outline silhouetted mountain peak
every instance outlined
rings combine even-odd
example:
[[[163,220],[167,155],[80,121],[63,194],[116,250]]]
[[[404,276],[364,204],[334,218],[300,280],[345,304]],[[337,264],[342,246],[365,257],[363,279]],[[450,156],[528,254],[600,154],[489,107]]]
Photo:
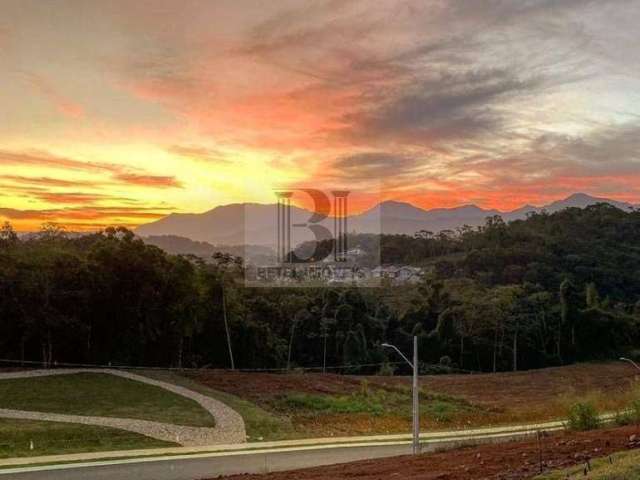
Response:
[[[413,234],[418,231],[425,230],[436,232],[444,230],[453,230],[464,225],[475,226],[483,225],[489,216],[500,215],[507,221],[523,219],[530,213],[545,211],[552,213],[571,207],[583,208],[598,203],[607,203],[627,211],[634,206],[628,203],[596,197],[583,193],[575,193],[565,198],[540,207],[529,205],[507,212],[501,212],[494,209],[488,210],[472,204],[449,208],[422,209],[410,203],[394,200],[387,200],[360,214],[350,215],[349,220],[349,230],[364,233]],[[140,236],[160,235],[175,235],[219,245],[236,245],[248,243],[259,245],[272,245],[276,238],[276,204],[242,203],[235,203],[216,207],[201,214],[182,214],[174,213],[155,222],[138,227],[137,232]],[[304,209],[292,206],[292,222],[300,221],[305,222],[311,212]]]

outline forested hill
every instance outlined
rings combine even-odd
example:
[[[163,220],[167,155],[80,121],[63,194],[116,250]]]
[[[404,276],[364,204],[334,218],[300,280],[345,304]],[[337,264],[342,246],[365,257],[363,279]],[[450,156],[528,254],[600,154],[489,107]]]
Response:
[[[603,295],[619,301],[633,301],[640,293],[640,211],[626,212],[606,204],[599,204],[582,209],[570,208],[553,214],[533,213],[525,220],[518,220],[505,224],[500,217],[489,217],[484,227],[474,229],[466,227],[455,232],[445,231],[436,235],[422,231],[413,236],[382,236],[382,263],[407,264],[433,264],[441,277],[470,277],[485,285],[498,285],[532,283],[553,291],[564,279],[569,279],[577,285],[596,284]]]
[[[8,224],[0,232],[0,357],[41,361],[160,366],[230,366],[228,337],[237,368],[272,368],[320,366],[326,356],[328,366],[345,366],[341,371],[369,373],[381,368],[358,365],[385,363],[389,353],[379,345],[386,340],[408,350],[412,334],[419,335],[423,370],[432,365],[484,371],[518,369],[555,365],[587,359],[632,355],[640,338],[640,211],[625,212],[604,204],[581,209],[569,209],[551,214],[533,214],[527,219],[505,224],[500,218],[489,218],[482,229],[463,228],[456,232],[381,237],[384,262],[433,265],[432,271],[419,285],[375,289],[350,287],[246,289],[242,285],[242,263],[230,255],[217,254],[211,263],[189,256],[174,256],[141,241],[125,229],[107,229],[104,233],[72,238],[49,226],[38,236],[20,240]],[[355,236],[350,240],[364,247],[372,238]]]

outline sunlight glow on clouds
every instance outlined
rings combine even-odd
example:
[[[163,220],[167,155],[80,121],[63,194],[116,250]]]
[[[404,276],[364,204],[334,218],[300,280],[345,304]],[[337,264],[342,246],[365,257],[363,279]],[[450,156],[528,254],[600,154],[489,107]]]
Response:
[[[4,0],[0,6],[0,218],[10,220],[20,229],[34,229],[44,221],[62,222],[72,229],[91,229],[114,223],[136,226],[173,212],[202,212],[220,204],[248,201],[272,202],[272,188],[285,185],[384,185],[382,196],[430,207],[475,203],[486,208],[511,209],[526,203],[540,204],[577,191],[635,202],[640,202],[640,65],[637,51],[640,4],[634,1],[550,0],[482,0],[451,2],[408,0],[374,2],[366,0],[188,1]]]

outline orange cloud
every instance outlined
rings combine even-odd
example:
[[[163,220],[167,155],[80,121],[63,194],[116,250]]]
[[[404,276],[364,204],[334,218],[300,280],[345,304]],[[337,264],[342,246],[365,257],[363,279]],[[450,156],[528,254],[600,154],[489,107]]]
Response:
[[[124,225],[134,227],[141,223],[149,222],[166,216],[168,212],[164,207],[157,208],[151,207],[72,207],[60,209],[27,210],[0,208],[0,221],[10,221],[18,231],[37,231],[42,223],[51,222],[61,224],[68,227],[75,226],[82,230],[97,230],[110,225]]]
[[[78,103],[72,100],[59,92],[57,88],[54,87],[52,83],[43,76],[32,73],[24,73],[27,80],[35,89],[51,102],[51,103],[62,115],[75,119],[82,119],[85,115],[84,108]]]
[[[469,203],[506,210],[528,203],[540,204],[577,191],[632,201],[640,200],[638,174],[640,126],[637,107],[627,100],[637,89],[632,76],[623,82],[611,72],[627,71],[634,29],[631,9],[601,9],[596,2],[486,2],[481,5],[451,2],[377,2],[329,0],[300,5],[266,2],[262,8],[248,12],[242,2],[196,2],[150,9],[144,2],[124,8],[117,2],[106,7],[90,1],[80,10],[70,8],[52,28],[28,30],[33,22],[28,7],[16,19],[15,31],[37,31],[35,38],[58,38],[62,27],[68,43],[52,63],[50,56],[58,42],[39,41],[40,49],[19,45],[29,55],[10,55],[17,42],[33,42],[32,35],[13,36],[2,53],[16,71],[38,72],[24,74],[26,86],[46,99],[61,115],[46,126],[49,115],[31,131],[27,109],[25,132],[9,133],[7,142],[40,146],[67,142],[60,151],[82,151],[82,145],[96,142],[91,151],[129,141],[135,163],[149,165],[150,171],[126,165],[53,155],[41,150],[16,151],[0,150],[0,166],[25,167],[2,177],[4,193],[42,201],[73,225],[91,223],[64,216],[81,214],[55,206],[125,204],[129,196],[149,202],[164,189],[181,211],[204,209],[204,203],[242,201],[235,185],[246,180],[270,189],[267,183],[291,179],[292,186],[312,184],[326,190],[346,188],[365,190],[364,200],[352,201],[353,212],[385,199],[406,200],[424,207],[449,207]],[[83,105],[59,78],[97,81],[94,90]],[[162,170],[154,173],[153,159],[135,155],[144,141],[159,153]],[[239,155],[243,166],[214,170],[227,162],[226,151]],[[89,18],[103,26],[90,36],[83,26]],[[603,96],[598,93],[609,79],[613,88]],[[104,115],[86,123],[86,111]],[[216,173],[216,193],[206,196]],[[64,126],[72,135],[53,138]],[[98,44],[102,54],[86,61]],[[44,170],[57,169],[55,179],[44,175]],[[619,36],[602,35],[614,27]],[[21,109],[20,98],[10,108]],[[19,198],[11,205],[25,207]],[[145,221],[127,216],[127,222]],[[117,191],[112,198],[101,192]]]
[[[155,188],[162,187],[181,188],[184,186],[175,177],[169,176],[160,176],[140,174],[125,173],[121,173],[114,176],[118,181],[129,184],[145,187],[151,187]]]
[[[189,145],[174,145],[167,148],[168,152],[185,158],[216,164],[231,164],[232,162],[225,158],[224,152],[214,149],[204,147]]]
[[[72,181],[48,177],[30,177],[11,175],[0,175],[0,179],[9,180],[9,181],[24,185],[35,185],[49,187],[75,187],[82,186],[84,187],[95,186],[95,182],[83,181],[76,180]]]
[[[65,157],[58,156],[42,151],[17,152],[4,150],[0,150],[0,165],[14,165],[18,166],[29,165],[35,167],[46,167],[64,170],[68,169],[93,173],[108,173],[119,183],[147,187],[169,187],[182,188],[181,184],[175,177],[152,175],[142,171],[121,165],[101,162],[87,162]],[[78,184],[77,182],[70,182],[46,178],[35,179],[30,177],[24,177],[12,176],[13,181],[20,181],[24,183],[37,183],[43,185],[55,186],[56,182],[60,186],[64,186],[65,183]]]
[[[16,151],[0,150],[0,166],[5,165],[13,165],[20,166],[27,165],[37,167],[45,167],[61,169],[67,169],[97,173],[106,172],[110,173],[123,171],[123,167],[119,165],[99,162],[89,162],[81,161],[70,158],[53,155],[47,152],[36,150],[24,151],[26,152]]]
[[[117,201],[127,200],[128,199],[115,198],[108,195],[88,193],[68,192],[29,192],[34,196],[45,202],[52,204],[93,204],[104,200]]]

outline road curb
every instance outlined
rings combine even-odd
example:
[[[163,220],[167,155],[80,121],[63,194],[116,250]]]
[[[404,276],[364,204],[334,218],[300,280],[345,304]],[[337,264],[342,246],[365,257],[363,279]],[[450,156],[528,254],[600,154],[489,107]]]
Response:
[[[411,434],[380,436],[298,440],[252,444],[218,445],[210,447],[161,449],[36,457],[29,459],[13,459],[0,461],[0,477],[8,480],[14,478],[24,480],[58,478],[66,480],[94,478],[153,480],[190,480],[225,475],[273,472],[411,454]],[[421,452],[426,453],[486,443],[501,443],[526,439],[536,435],[540,431],[558,431],[564,429],[564,422],[556,421],[516,426],[508,426],[480,429],[429,433],[421,435]],[[608,424],[615,415],[603,415],[601,421]]]

